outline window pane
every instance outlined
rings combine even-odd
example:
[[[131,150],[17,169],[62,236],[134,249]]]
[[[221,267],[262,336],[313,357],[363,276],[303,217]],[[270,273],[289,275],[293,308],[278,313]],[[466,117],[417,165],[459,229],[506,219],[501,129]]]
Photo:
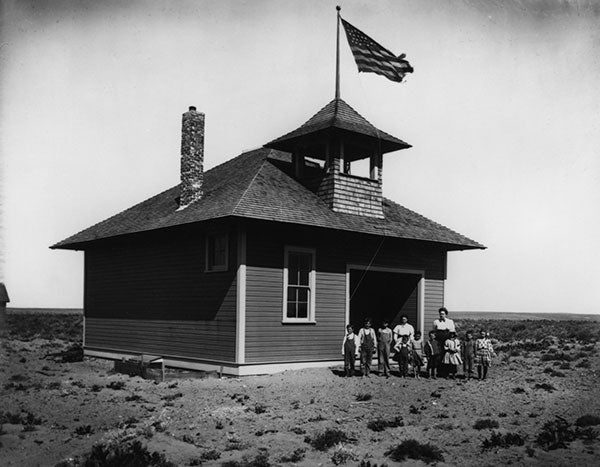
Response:
[[[297,290],[298,298],[298,302],[307,303],[308,303],[308,300],[309,290],[305,288],[303,288]]]
[[[297,317],[300,318],[307,318],[308,316],[308,304],[306,303],[301,303],[303,302],[299,303],[298,304],[297,310],[298,309],[297,313]]]
[[[297,314],[296,308],[296,304],[292,302],[288,302],[287,305],[287,317],[290,318],[296,318],[296,312]]]
[[[288,302],[297,302],[298,298],[298,291],[296,287],[288,287],[288,299],[287,297]]]
[[[299,273],[298,281],[298,285],[302,285],[307,286],[309,285],[309,271],[307,270],[300,270]]]

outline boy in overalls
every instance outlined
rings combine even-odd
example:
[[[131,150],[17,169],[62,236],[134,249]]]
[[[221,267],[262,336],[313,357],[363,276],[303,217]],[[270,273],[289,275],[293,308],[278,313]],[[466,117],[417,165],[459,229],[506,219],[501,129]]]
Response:
[[[360,329],[358,337],[360,344],[360,354],[363,377],[370,377],[370,366],[377,344],[377,339],[375,335],[375,331],[371,328],[371,320],[367,317],[364,327]]]
[[[354,375],[355,364],[355,360],[358,355],[358,337],[354,334],[352,325],[348,324],[346,327],[347,332],[343,339],[342,348],[342,353],[344,357],[344,368],[346,377],[350,377]]]
[[[393,334],[391,329],[390,329],[386,320],[384,320],[381,327],[378,331],[379,335],[378,344],[378,352],[379,374],[381,375],[383,369],[383,376],[389,379],[390,370],[390,366],[389,359],[390,355],[391,345]]]

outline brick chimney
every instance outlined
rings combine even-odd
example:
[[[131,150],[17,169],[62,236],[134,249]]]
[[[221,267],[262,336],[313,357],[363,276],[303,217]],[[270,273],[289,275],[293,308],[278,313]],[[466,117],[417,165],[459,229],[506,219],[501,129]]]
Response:
[[[204,150],[204,128],[205,114],[196,111],[196,107],[190,105],[189,110],[182,115],[181,167],[181,177],[179,210],[183,209],[202,197]]]

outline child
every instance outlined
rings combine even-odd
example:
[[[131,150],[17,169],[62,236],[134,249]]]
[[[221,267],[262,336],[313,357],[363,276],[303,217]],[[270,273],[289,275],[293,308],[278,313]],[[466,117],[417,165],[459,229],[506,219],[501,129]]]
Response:
[[[392,330],[389,328],[387,319],[382,322],[382,327],[378,331],[378,354],[379,370],[380,376],[383,367],[383,376],[389,379],[390,368],[389,361],[390,351],[392,339]]]
[[[348,377],[352,377],[354,375],[355,365],[355,360],[358,355],[358,351],[359,347],[358,342],[358,337],[354,334],[352,325],[348,324],[346,327],[347,332],[343,339],[342,348],[342,353],[344,357],[344,376]]]
[[[412,341],[412,359],[414,378],[420,379],[421,368],[423,365],[423,354],[424,346],[421,333],[420,331],[416,331],[414,337]]]
[[[491,364],[492,358],[495,354],[490,339],[484,330],[480,330],[480,338],[477,339],[475,343],[476,354],[475,361],[477,365],[478,378],[481,380],[485,380],[487,375],[488,369]],[[482,368],[483,370],[483,377],[482,374]]]
[[[395,345],[396,357],[399,366],[400,376],[402,377],[406,377],[408,373],[408,367],[410,355],[409,336],[404,334],[399,342]]]
[[[454,379],[456,374],[458,365],[462,363],[460,355],[461,347],[459,339],[456,336],[456,332],[452,330],[449,334],[449,338],[446,340],[444,345],[445,353],[443,363],[447,365],[448,373],[451,379]]]
[[[425,345],[424,352],[427,359],[427,375],[431,377],[432,379],[436,379],[436,375],[439,370],[441,364],[442,354],[442,349],[439,342],[436,338],[436,332],[432,330],[429,333],[429,340]]]
[[[369,377],[371,361],[377,345],[377,340],[375,335],[375,331],[371,328],[371,321],[368,317],[365,321],[364,327],[360,329],[358,337],[359,341],[360,355],[363,377]]]
[[[467,331],[464,343],[461,354],[463,361],[463,367],[464,375],[467,380],[470,380],[473,373],[473,369],[474,361],[476,353],[475,342],[472,331]]]

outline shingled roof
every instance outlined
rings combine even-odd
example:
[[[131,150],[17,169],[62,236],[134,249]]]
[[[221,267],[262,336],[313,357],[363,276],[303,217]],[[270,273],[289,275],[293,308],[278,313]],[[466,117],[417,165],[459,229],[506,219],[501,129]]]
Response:
[[[292,152],[296,146],[314,141],[316,133],[326,133],[337,130],[349,131],[369,138],[381,149],[382,153],[390,152],[411,147],[411,145],[395,137],[376,128],[342,99],[336,98],[327,104],[305,123],[298,128],[266,144],[265,147],[288,152]]]
[[[82,249],[98,240],[199,222],[217,218],[232,217],[249,218],[283,223],[298,224],[337,230],[441,243],[449,250],[486,248],[484,246],[387,199],[383,200],[384,219],[373,218],[334,212],[312,191],[291,176],[291,154],[265,148],[261,148],[241,155],[206,172],[204,176],[203,197],[183,210],[178,210],[179,185],[169,189],[74,235],[52,246],[58,249]]]

